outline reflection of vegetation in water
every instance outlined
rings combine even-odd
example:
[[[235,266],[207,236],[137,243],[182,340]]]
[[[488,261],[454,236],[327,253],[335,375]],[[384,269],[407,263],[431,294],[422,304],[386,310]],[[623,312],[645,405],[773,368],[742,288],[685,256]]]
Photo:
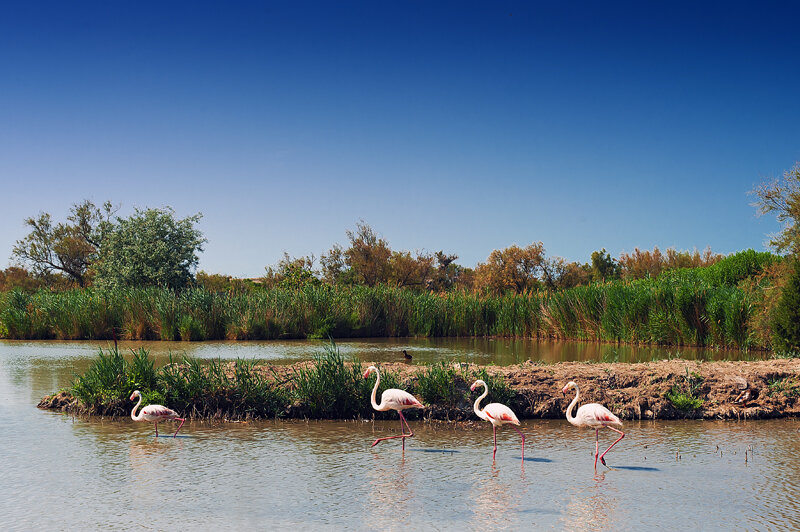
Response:
[[[664,396],[678,409],[684,411],[691,411],[696,410],[702,407],[705,401],[697,396],[697,391],[703,382],[704,378],[695,372],[690,373],[686,367],[686,375],[682,378],[682,382],[673,386]]]

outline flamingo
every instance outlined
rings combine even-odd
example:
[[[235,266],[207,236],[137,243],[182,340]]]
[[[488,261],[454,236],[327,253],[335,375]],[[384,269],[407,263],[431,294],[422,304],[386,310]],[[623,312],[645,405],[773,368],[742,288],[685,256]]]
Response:
[[[411,394],[403,390],[393,388],[385,390],[381,396],[381,403],[377,405],[376,396],[380,381],[380,375],[376,366],[369,366],[363,376],[366,380],[372,372],[376,373],[376,381],[371,396],[371,403],[373,408],[377,411],[386,411],[391,409],[397,411],[400,417],[401,423],[401,434],[397,436],[386,437],[376,439],[371,446],[373,447],[383,440],[402,438],[403,451],[406,437],[413,437],[414,435],[403,415],[402,410],[410,408],[424,408],[424,406]],[[404,434],[403,427],[403,423],[410,433]]]
[[[176,412],[164,406],[155,404],[149,405],[143,408],[137,416],[136,411],[142,401],[140,390],[135,390],[130,397],[131,402],[138,397],[139,401],[134,407],[131,413],[131,418],[135,421],[143,421],[154,422],[156,434],[158,438],[158,430],[157,426],[158,422],[166,420],[175,420],[181,422],[173,437],[175,437],[185,421],[185,418],[180,418]]]
[[[572,424],[578,427],[583,427],[594,428],[596,432],[596,448],[594,466],[596,471],[596,467],[599,450],[599,430],[602,428],[608,428],[622,435],[609,446],[599,458],[602,464],[606,465],[604,458],[605,454],[617,443],[626,436],[624,432],[613,427],[612,425],[622,428],[622,424],[619,418],[602,405],[595,403],[586,404],[581,406],[574,417],[571,416],[573,409],[578,401],[580,391],[578,385],[573,381],[571,381],[563,388],[562,393],[566,394],[570,388],[575,388],[576,392],[576,396],[567,408],[566,416],[568,421]]]
[[[488,394],[488,385],[482,380],[476,380],[470,388],[472,392],[479,386],[484,386],[484,393],[475,400],[474,407],[474,411],[477,416],[482,419],[488,421],[493,425],[494,439],[493,461],[495,457],[497,448],[496,439],[496,428],[505,424],[511,424],[514,429],[520,434],[522,443],[522,457],[524,461],[524,451],[525,435],[515,427],[520,425],[520,421],[511,409],[505,405],[498,403],[491,403],[480,409],[479,404]]]

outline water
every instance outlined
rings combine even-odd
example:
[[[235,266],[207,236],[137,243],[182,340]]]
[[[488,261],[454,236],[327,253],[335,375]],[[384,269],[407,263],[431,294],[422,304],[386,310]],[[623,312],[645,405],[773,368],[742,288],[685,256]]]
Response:
[[[402,453],[396,440],[369,447],[375,437],[393,434],[400,422],[327,422],[269,421],[254,423],[187,422],[178,438],[153,437],[153,426],[124,419],[79,418],[38,410],[34,405],[43,395],[69,384],[72,369],[94,351],[90,344],[0,343],[0,415],[4,426],[0,441],[3,481],[0,485],[0,526],[3,530],[170,529],[214,530],[229,529],[477,530],[482,529],[630,530],[736,528],[780,531],[800,527],[800,419],[747,422],[627,422],[627,436],[606,456],[611,469],[593,470],[594,432],[577,429],[560,420],[524,420],[522,428],[527,435],[525,463],[520,460],[518,434],[509,429],[499,431],[497,461],[491,462],[491,426],[411,422],[415,434]],[[607,430],[600,440],[608,447],[615,435]],[[164,424],[163,435],[173,426]]]

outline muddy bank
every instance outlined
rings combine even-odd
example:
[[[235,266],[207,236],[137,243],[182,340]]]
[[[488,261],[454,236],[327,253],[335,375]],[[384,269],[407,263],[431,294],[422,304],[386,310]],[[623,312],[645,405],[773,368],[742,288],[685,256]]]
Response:
[[[580,404],[599,401],[622,419],[758,419],[792,416],[800,416],[800,359],[785,359],[745,362],[701,362],[676,359],[642,363],[586,363],[570,362],[546,365],[531,362],[507,367],[485,366],[489,375],[499,375],[516,394],[509,404],[521,418],[561,418],[575,393],[563,395],[560,389],[572,379],[581,387]],[[407,411],[409,418],[460,421],[473,419],[472,402],[478,395],[468,391],[475,371],[485,368],[474,364],[455,363],[458,399],[447,404],[431,404],[423,411]],[[249,417],[244,413],[237,413],[233,405],[218,397],[215,407],[195,407],[182,414],[196,418],[242,419]],[[86,409],[66,391],[43,398],[38,407],[86,415]],[[405,389],[414,392],[415,384],[426,367],[397,363],[379,365],[382,370],[395,373]],[[291,366],[260,366],[259,371],[276,379],[277,385],[290,387],[294,370],[311,363],[305,362]],[[303,401],[294,401],[281,412],[281,417],[296,418],[312,417]],[[94,412],[104,415],[120,415],[133,405],[119,404],[104,412]]]

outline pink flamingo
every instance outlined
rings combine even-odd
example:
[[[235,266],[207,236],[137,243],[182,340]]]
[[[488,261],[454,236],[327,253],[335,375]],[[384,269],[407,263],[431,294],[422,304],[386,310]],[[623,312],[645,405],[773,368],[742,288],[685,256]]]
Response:
[[[376,396],[380,381],[380,375],[378,369],[374,366],[369,366],[363,376],[366,380],[372,372],[376,373],[376,381],[371,396],[371,403],[373,408],[378,411],[386,411],[390,409],[397,411],[400,417],[401,423],[401,434],[397,436],[379,438],[374,441],[372,445],[373,447],[383,440],[402,438],[403,446],[404,451],[405,438],[414,436],[413,432],[410,428],[401,411],[410,408],[424,408],[424,406],[412,395],[405,391],[397,389],[388,389],[383,392],[381,396],[381,403],[377,405]],[[403,423],[410,433],[404,434],[403,427]]]
[[[500,403],[491,403],[480,409],[479,404],[488,394],[488,385],[482,380],[476,380],[470,388],[472,392],[479,386],[484,386],[484,393],[475,400],[474,407],[474,411],[477,416],[482,419],[488,421],[493,425],[494,439],[493,461],[495,457],[497,448],[496,437],[496,428],[505,424],[511,424],[514,429],[520,434],[522,443],[522,457],[524,461],[524,451],[525,435],[515,427],[520,425],[518,418],[510,408]]]
[[[176,412],[164,406],[155,404],[144,407],[137,416],[136,413],[137,408],[141,405],[142,399],[140,391],[135,390],[129,399],[132,401],[138,397],[139,401],[134,407],[131,413],[131,418],[135,421],[143,421],[154,422],[156,434],[158,438],[158,430],[157,426],[158,422],[166,420],[175,420],[181,422],[173,437],[175,437],[185,421],[185,418],[180,418]]]
[[[617,443],[624,438],[625,433],[613,427],[612,425],[622,428],[622,424],[618,417],[613,414],[605,407],[597,403],[593,403],[582,405],[577,411],[576,415],[572,417],[572,411],[578,401],[580,391],[578,385],[573,381],[571,381],[563,388],[562,393],[566,394],[570,388],[575,388],[576,392],[576,396],[568,407],[566,414],[567,420],[572,424],[579,427],[586,427],[595,429],[596,433],[596,448],[594,465],[596,470],[599,448],[599,430],[602,428],[607,428],[622,435],[608,447],[605,452],[600,455],[600,460],[603,465],[607,465],[604,459],[605,454]]]

